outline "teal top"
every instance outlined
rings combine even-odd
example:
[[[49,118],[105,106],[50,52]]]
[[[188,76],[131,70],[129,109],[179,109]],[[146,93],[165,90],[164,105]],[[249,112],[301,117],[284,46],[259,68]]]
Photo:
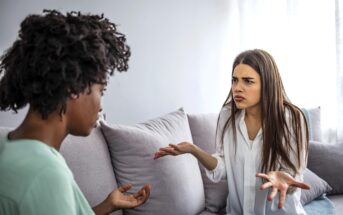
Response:
[[[2,138],[0,141],[0,214],[13,215],[21,214],[30,215],[83,215],[94,214],[91,208],[75,181],[72,173],[60,153],[53,148],[39,141],[33,140],[19,140],[11,141]]]

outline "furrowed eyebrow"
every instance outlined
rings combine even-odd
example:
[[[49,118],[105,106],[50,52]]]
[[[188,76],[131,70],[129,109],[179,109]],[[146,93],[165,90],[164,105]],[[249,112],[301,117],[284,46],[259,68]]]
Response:
[[[252,77],[242,77],[243,80],[254,80],[254,78]]]
[[[256,78],[250,77],[243,77],[240,79],[247,80],[253,80]],[[239,79],[235,76],[232,76],[232,79]]]

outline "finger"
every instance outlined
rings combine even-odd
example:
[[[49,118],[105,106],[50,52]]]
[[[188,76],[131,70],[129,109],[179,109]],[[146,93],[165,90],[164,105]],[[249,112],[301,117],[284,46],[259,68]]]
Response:
[[[150,189],[151,189],[150,185],[145,185],[144,190],[145,194],[143,197],[142,195],[141,204],[143,204],[149,199],[150,195]]]
[[[270,177],[266,174],[262,173],[258,173],[257,172],[256,177],[259,177],[267,180],[270,181]]]
[[[134,194],[135,199],[136,198],[140,197],[144,197],[145,198],[150,196],[150,194],[151,186],[149,184],[145,184],[138,192]]]
[[[280,191],[280,195],[278,207],[280,210],[282,208],[285,202],[286,198],[286,191]]]
[[[299,181],[295,181],[295,179],[290,185],[294,187],[296,187],[308,190],[310,189],[310,185],[307,184]]]
[[[265,183],[260,186],[260,190],[264,190],[268,188],[273,186],[273,183],[271,182],[267,182]]]
[[[157,158],[163,157],[168,155],[168,153],[162,152],[156,152],[154,155],[154,159],[159,159]]]
[[[150,184],[146,184],[145,186],[144,184],[144,188],[146,192],[146,200],[150,197],[151,189],[151,185]]]
[[[167,147],[169,148],[164,148],[160,149],[160,152],[162,152],[166,153],[170,155],[177,155],[177,151],[173,148],[171,147]]]
[[[128,183],[129,184],[123,184],[122,186],[118,187],[118,190],[122,193],[123,193],[129,190],[130,188],[131,190],[132,185]]]
[[[146,195],[145,191],[142,187],[138,192],[133,194],[133,197],[136,199],[140,199],[144,196]]]
[[[169,144],[170,148],[174,149],[172,150],[180,151],[180,147],[178,145],[174,144]]]
[[[272,187],[272,190],[268,196],[268,201],[272,201],[272,200],[276,195],[278,190],[276,190],[278,189],[274,187],[273,189]]]

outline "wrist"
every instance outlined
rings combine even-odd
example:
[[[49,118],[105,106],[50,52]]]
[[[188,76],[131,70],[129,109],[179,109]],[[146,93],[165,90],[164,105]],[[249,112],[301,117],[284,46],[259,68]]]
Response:
[[[112,203],[109,197],[108,196],[105,200],[93,208],[93,212],[94,211],[96,215],[106,215],[118,209],[112,204]]]
[[[196,157],[199,155],[200,149],[197,145],[193,144],[191,144],[191,148],[190,153],[191,154]]]

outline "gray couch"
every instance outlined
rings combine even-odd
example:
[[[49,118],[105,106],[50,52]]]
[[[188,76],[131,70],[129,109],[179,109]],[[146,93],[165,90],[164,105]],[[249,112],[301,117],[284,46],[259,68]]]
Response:
[[[76,181],[89,202],[93,206],[102,201],[117,185],[129,182],[133,184],[132,192],[136,191],[145,183],[149,183],[153,186],[151,196],[146,204],[135,209],[117,211],[111,214],[143,214],[188,215],[199,214],[203,215],[220,214],[225,213],[225,204],[227,193],[226,180],[216,184],[209,181],[204,174],[203,168],[191,155],[185,155],[174,157],[165,157],[158,160],[153,160],[153,154],[160,148],[168,144],[186,140],[192,142],[210,153],[215,151],[214,140],[217,116],[216,114],[185,114],[182,109],[155,119],[131,126],[117,125],[110,125],[103,123],[92,131],[88,137],[82,137],[68,136],[62,145],[61,151],[73,173]],[[343,214],[343,194],[335,191],[337,195],[328,196],[336,204],[337,214]],[[307,201],[311,200],[330,188],[322,181],[324,188],[311,196]],[[315,174],[320,175],[320,170],[315,162],[316,158],[311,156]],[[0,136],[6,135],[10,128],[0,128]],[[341,169],[336,169],[336,173],[343,174]]]

